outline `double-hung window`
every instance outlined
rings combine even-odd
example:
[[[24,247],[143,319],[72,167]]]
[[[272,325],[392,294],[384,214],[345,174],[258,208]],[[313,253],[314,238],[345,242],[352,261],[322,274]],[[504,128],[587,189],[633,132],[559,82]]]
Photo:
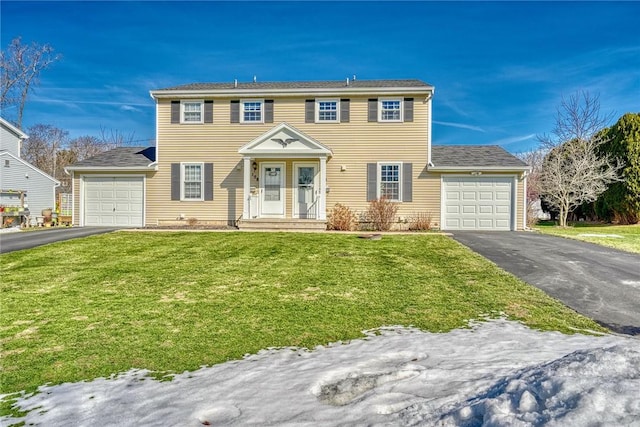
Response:
[[[240,113],[242,123],[263,123],[263,100],[245,100],[241,102],[241,115]]]
[[[378,120],[382,122],[402,122],[402,99],[383,99],[385,98],[379,100],[379,116]]]
[[[379,181],[378,198],[385,198],[391,201],[401,201],[401,181],[402,183],[401,174],[402,169],[401,167],[401,163],[379,163]]]
[[[203,200],[203,163],[182,163],[182,187],[181,200],[195,200],[199,201]]]
[[[203,101],[188,101],[181,101],[181,123],[203,123]]]
[[[336,99],[320,99],[316,101],[316,122],[339,122],[339,101]]]

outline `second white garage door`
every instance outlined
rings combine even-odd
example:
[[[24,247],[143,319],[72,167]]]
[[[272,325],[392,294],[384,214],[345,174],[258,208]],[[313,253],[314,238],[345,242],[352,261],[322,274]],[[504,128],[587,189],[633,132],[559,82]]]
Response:
[[[442,185],[443,197],[443,229],[448,230],[512,230],[513,201],[513,177],[486,177],[468,176],[458,177],[443,177]]]
[[[144,177],[84,177],[84,226],[106,226],[139,227],[143,226]]]

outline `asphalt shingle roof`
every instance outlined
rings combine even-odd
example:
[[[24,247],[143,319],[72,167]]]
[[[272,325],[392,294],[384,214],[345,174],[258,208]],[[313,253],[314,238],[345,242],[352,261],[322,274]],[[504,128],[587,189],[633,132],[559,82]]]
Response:
[[[72,167],[145,167],[155,161],[155,147],[118,147],[96,155],[73,164]]]
[[[501,147],[496,145],[433,145],[431,159],[435,167],[515,167],[519,168],[526,167],[526,163],[509,153]]]
[[[280,82],[238,82],[236,87],[234,82],[202,83],[194,83],[182,85],[161,89],[158,91],[191,90],[215,90],[246,89],[324,89],[359,88],[420,87],[428,88],[432,86],[422,81],[417,79],[385,80],[350,80],[348,87],[345,80],[335,81],[302,81]]]

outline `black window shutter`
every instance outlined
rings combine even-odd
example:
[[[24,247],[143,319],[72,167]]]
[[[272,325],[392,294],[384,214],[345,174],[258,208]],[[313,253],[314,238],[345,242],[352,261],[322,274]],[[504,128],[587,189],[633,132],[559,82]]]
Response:
[[[404,98],[404,121],[407,122],[413,122],[414,110],[414,98]]]
[[[378,114],[377,110],[378,106],[378,100],[376,99],[369,99],[368,102],[368,122],[377,122],[378,120]]]
[[[308,99],[306,100],[305,101],[305,123],[314,123],[315,121],[315,100],[313,99]]]
[[[181,189],[180,178],[180,163],[171,163],[171,200],[180,200]]]
[[[274,106],[274,101],[272,100],[265,100],[264,103],[264,122],[267,123],[273,123],[274,117],[273,118]]]
[[[372,201],[377,199],[377,163],[367,163],[367,201]]]
[[[171,123],[174,124],[179,124],[180,122],[180,101],[171,101]]]
[[[412,163],[403,163],[402,176],[403,176],[402,193],[402,202],[412,202]]]
[[[205,100],[204,103],[204,123],[213,123],[213,100]]]
[[[234,100],[230,101],[230,122],[233,123],[239,123],[240,121],[240,101],[238,100]]]
[[[213,201],[213,163],[205,163],[204,168],[204,201]]]
[[[348,99],[341,99],[340,102],[340,121],[346,123],[350,122],[350,100]]]

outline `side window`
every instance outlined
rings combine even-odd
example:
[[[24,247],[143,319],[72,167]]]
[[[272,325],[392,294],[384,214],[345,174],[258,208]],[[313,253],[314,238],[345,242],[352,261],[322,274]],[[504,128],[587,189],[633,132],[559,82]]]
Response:
[[[203,163],[183,163],[181,166],[181,200],[203,200]]]
[[[391,201],[401,201],[401,163],[383,163],[379,165],[378,195],[379,199],[383,197]]]
[[[204,101],[181,101],[181,123],[203,123],[203,109]]]
[[[264,104],[262,100],[242,100],[241,103],[241,107],[240,118],[242,123],[263,123],[263,106]]]
[[[336,99],[317,99],[316,102],[316,107],[315,109],[316,113],[315,122],[337,122],[340,120],[339,115],[339,101]]]
[[[388,99],[384,98],[379,100],[378,110],[379,114],[378,121],[383,122],[402,122],[403,119],[402,114],[402,99]]]

